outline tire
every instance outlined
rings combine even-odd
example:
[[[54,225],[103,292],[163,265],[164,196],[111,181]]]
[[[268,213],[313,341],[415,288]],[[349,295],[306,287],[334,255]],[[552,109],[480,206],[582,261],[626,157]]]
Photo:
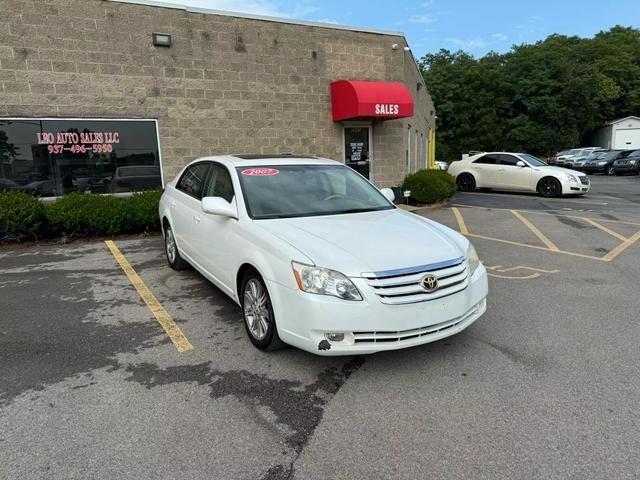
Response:
[[[604,173],[607,175],[614,175],[615,173],[615,171],[612,165],[607,165],[605,168]]]
[[[164,229],[164,234],[165,252],[168,264],[173,269],[178,271],[186,269],[189,265],[180,255],[171,226],[167,223]]]
[[[556,178],[550,177],[546,177],[541,179],[538,185],[537,189],[539,194],[544,197],[548,198],[562,196],[562,187],[560,183]]]
[[[259,349],[265,351],[272,351],[284,348],[286,345],[280,338],[277,331],[276,321],[268,291],[260,275],[254,270],[248,270],[243,279],[240,296],[245,328],[248,336],[253,345]]]
[[[457,187],[459,191],[464,192],[471,192],[475,191],[476,187],[476,183],[475,179],[472,174],[467,173],[463,173],[457,176],[456,183]]]

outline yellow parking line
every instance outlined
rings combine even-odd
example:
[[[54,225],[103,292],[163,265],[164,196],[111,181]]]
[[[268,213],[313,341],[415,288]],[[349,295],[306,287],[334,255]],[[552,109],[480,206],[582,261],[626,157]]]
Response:
[[[517,280],[526,280],[538,278],[542,275],[541,274],[536,272],[526,276],[520,276],[522,277],[515,276],[501,275],[489,272],[487,272],[487,275],[493,277],[502,279]]]
[[[589,218],[584,218],[584,220],[592,225],[597,228],[619,239],[619,240],[626,241],[628,240],[628,238],[620,234],[597,222],[596,221]]]
[[[609,261],[613,260],[613,259],[640,239],[640,230],[632,236],[613,249],[603,257],[602,256],[603,260]]]
[[[123,255],[113,241],[107,240],[105,243],[131,282],[138,292],[140,296],[172,341],[179,352],[184,352],[194,348],[168,313],[148,288]]]
[[[598,218],[593,218],[574,215],[552,213],[539,211],[535,211],[523,209],[518,209],[522,213],[540,215],[546,215],[550,216],[572,218],[585,220],[589,219],[596,220],[600,222],[625,224],[626,225],[640,226],[640,223],[627,221],[606,219]],[[454,206],[479,209],[486,210],[500,210],[504,211],[511,210],[506,208],[492,207],[484,207],[472,205],[458,204],[453,204]]]
[[[454,207],[452,207],[452,211],[458,223],[460,232],[464,235],[468,235],[469,233],[463,217],[461,213],[458,208]]]
[[[506,268],[501,268],[495,269],[501,273],[505,273],[514,271],[519,270],[527,270],[540,273],[546,273],[551,274],[560,272],[558,269],[550,270],[543,269],[531,267],[520,265],[512,267]]]
[[[502,243],[534,249],[549,252],[556,253],[590,259],[594,260],[605,261],[611,261],[603,257],[599,257],[583,254],[559,250],[552,250],[545,247],[535,245],[531,245],[514,241],[506,240],[474,234],[468,233],[467,236]]]
[[[543,234],[539,229],[523,216],[515,210],[510,210],[513,215],[524,223],[531,231],[535,235],[547,246],[549,250],[557,252],[561,250]]]

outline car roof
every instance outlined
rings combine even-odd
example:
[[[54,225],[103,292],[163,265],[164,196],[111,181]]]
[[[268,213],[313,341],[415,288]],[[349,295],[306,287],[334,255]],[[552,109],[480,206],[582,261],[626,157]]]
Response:
[[[523,153],[517,152],[495,151],[491,151],[493,152],[480,152],[473,155],[471,155],[465,159],[463,160],[474,160],[478,158],[479,157],[486,155],[498,154],[515,155],[523,155]]]
[[[217,161],[232,167],[255,166],[267,166],[276,165],[280,166],[287,165],[344,165],[343,163],[328,159],[319,157],[290,155],[270,154],[239,154],[237,155],[222,155],[202,157],[195,160],[192,163],[203,161]]]

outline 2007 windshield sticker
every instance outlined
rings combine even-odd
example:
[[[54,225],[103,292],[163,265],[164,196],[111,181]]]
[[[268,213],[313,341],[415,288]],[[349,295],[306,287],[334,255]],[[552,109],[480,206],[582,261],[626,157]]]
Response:
[[[271,168],[250,168],[252,169],[247,169],[240,172],[244,175],[253,176],[266,176],[275,175],[279,173],[279,170]]]

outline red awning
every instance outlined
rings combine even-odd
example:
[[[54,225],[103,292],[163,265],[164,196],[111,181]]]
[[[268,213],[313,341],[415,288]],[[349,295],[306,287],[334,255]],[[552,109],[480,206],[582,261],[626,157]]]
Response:
[[[395,83],[339,80],[331,83],[332,112],[334,121],[365,118],[388,119],[414,116],[414,104],[411,94],[404,84],[396,82]]]

